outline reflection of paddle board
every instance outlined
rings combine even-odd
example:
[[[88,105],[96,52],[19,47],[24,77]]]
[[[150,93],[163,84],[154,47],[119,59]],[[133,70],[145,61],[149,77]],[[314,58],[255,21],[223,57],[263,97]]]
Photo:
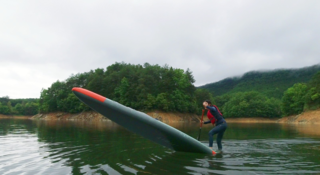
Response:
[[[108,99],[100,95],[85,89],[76,87],[72,89],[72,90],[77,97],[83,102],[96,111],[118,124],[133,132],[159,144],[174,150],[176,151],[187,152],[203,153],[210,154],[216,154],[211,149],[195,139],[176,129],[143,113],[122,105],[114,101]]]

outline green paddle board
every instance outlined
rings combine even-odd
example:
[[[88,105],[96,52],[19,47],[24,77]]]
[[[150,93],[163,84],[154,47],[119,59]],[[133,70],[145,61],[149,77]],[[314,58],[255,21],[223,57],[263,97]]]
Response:
[[[214,151],[197,140],[182,132],[162,122],[151,117],[146,114],[125,106],[100,95],[85,89],[76,87],[72,89],[72,90],[75,95],[84,103],[94,110],[127,129],[152,141],[173,150],[181,152],[191,152],[195,153],[216,154]]]

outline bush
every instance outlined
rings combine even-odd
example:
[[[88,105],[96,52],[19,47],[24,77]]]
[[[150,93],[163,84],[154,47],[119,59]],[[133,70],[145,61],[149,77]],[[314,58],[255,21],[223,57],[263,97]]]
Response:
[[[295,84],[284,92],[284,94],[282,98],[281,107],[282,114],[286,116],[298,114],[302,112],[304,107],[305,101],[305,96],[307,92],[307,85],[303,83],[299,83]]]

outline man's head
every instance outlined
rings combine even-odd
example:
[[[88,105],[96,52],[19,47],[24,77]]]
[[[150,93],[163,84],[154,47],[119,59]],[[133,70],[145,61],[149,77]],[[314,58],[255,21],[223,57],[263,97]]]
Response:
[[[212,105],[211,101],[209,100],[205,100],[205,102],[206,102],[210,105]]]
[[[210,100],[205,100],[203,103],[203,105],[206,109],[206,106],[212,106],[212,104]]]

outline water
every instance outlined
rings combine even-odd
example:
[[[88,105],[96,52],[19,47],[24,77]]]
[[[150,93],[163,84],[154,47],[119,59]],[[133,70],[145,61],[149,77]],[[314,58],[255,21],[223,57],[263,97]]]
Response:
[[[62,174],[138,174],[192,174],[196,175],[203,174],[320,174],[320,132],[319,125],[292,125],[270,124],[229,124],[223,140],[224,153],[216,156],[188,153],[181,153],[170,150],[134,134],[111,122],[90,123],[82,121],[78,122],[72,121],[37,121],[17,119],[0,119],[0,175],[11,175],[21,174],[25,175]],[[177,123],[173,126],[195,138],[198,136],[198,123]],[[209,124],[202,129],[201,141],[208,145],[207,134],[211,128]]]

